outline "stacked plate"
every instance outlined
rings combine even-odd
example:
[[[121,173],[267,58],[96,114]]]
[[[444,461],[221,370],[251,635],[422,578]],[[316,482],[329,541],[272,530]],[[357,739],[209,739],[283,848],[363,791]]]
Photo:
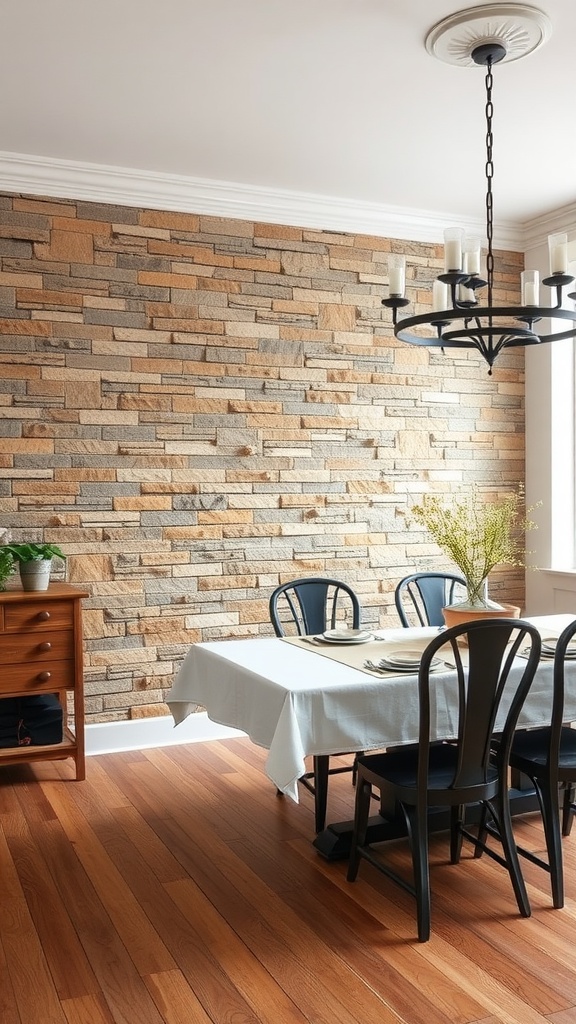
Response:
[[[392,671],[397,671],[406,673],[411,672],[417,673],[419,669],[422,656],[422,652],[414,650],[400,650],[393,651],[382,657],[379,663],[382,667]],[[431,669],[441,664],[441,659],[437,658],[433,658],[431,662]]]
[[[316,639],[330,643],[341,644],[359,644],[364,643],[373,639],[373,634],[361,629],[348,629],[340,627],[326,631]]]
[[[559,638],[542,638],[542,658],[554,658],[556,651],[556,646]],[[566,659],[576,659],[576,638],[574,638],[568,644],[565,655]]]

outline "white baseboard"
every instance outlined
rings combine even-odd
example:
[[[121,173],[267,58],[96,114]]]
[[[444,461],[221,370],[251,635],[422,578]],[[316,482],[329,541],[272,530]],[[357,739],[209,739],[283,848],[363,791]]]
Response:
[[[87,725],[85,731],[86,755],[92,755],[222,739],[246,735],[238,730],[219,725],[209,720],[205,712],[199,712],[189,716],[176,727],[171,716],[164,716],[134,720]]]

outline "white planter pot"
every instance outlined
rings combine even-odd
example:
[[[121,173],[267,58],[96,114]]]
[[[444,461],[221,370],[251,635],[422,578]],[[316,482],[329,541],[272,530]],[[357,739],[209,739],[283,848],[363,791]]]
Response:
[[[44,591],[48,589],[51,571],[52,559],[36,559],[28,562],[19,562],[19,569],[22,586],[25,591]]]

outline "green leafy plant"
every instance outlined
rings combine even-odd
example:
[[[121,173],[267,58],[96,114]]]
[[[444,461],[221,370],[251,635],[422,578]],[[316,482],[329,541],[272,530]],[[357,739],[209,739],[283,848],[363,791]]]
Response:
[[[9,554],[16,561],[22,563],[37,560],[48,560],[55,556],[65,560],[66,556],[57,545],[48,543],[23,543],[19,544],[11,544],[3,546],[3,551]]]
[[[426,495],[420,505],[415,505],[411,510],[411,517],[426,528],[438,545],[460,570],[465,579],[470,603],[481,603],[484,584],[491,570],[498,564],[525,566],[524,532],[536,528],[536,524],[527,517],[537,505],[525,510],[524,493],[522,486],[496,502],[484,501],[475,486],[461,498],[442,499],[433,495]]]
[[[13,555],[2,546],[0,546],[0,591],[4,591],[6,588],[6,583],[9,578],[15,571],[15,567]]]

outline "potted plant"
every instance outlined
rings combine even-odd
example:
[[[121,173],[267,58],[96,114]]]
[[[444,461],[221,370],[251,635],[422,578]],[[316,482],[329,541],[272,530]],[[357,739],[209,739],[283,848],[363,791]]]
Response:
[[[29,591],[46,590],[49,584],[53,556],[65,559],[65,555],[57,545],[48,543],[21,543],[4,545],[2,550],[12,558],[18,565],[23,589]]]
[[[475,486],[462,497],[452,497],[444,501],[436,495],[426,495],[421,504],[413,507],[411,513],[413,519],[427,528],[438,545],[459,569],[466,581],[467,593],[466,600],[450,607],[460,613],[489,613],[493,615],[519,615],[519,609],[499,605],[489,599],[487,589],[489,572],[499,564],[524,566],[523,533],[537,525],[527,518],[535,506],[524,511],[524,493],[521,487],[495,502],[484,501]]]

